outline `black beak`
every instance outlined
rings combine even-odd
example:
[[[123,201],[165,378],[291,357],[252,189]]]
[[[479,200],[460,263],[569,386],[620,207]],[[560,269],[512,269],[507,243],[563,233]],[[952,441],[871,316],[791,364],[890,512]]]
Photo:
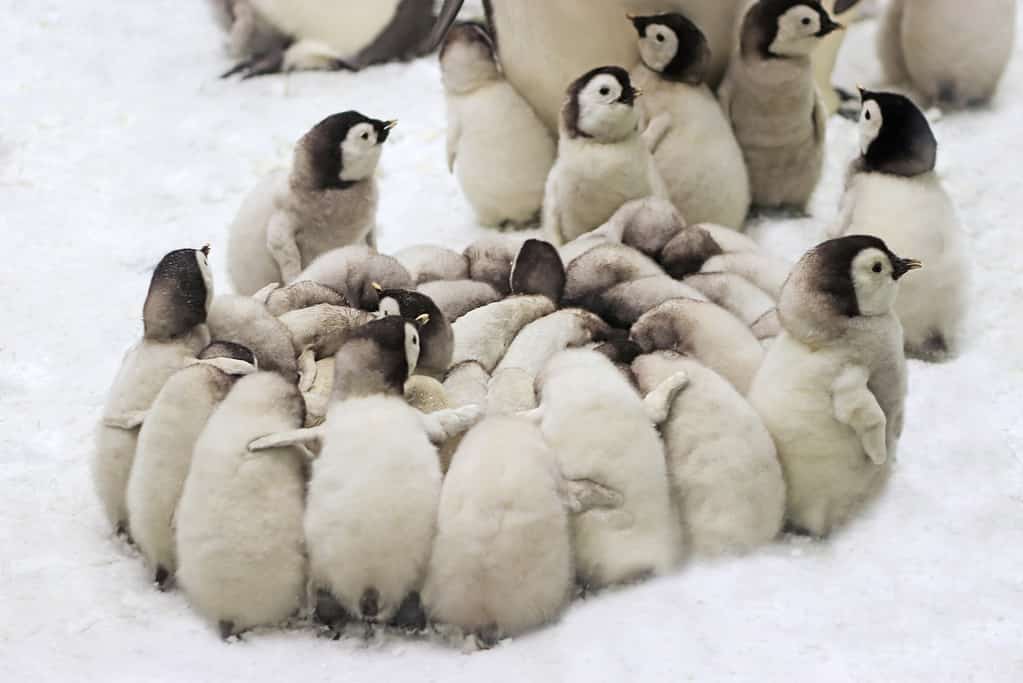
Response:
[[[628,85],[623,91],[618,101],[622,103],[630,106],[634,104],[635,100],[643,94],[642,90]]]
[[[430,34],[420,46],[420,54],[429,54],[436,50],[444,39],[455,20],[463,4],[464,0],[445,0],[435,24]]]
[[[377,143],[382,144],[387,140],[391,130],[399,123],[395,120],[391,120],[389,121],[377,121],[374,123],[377,133]]]
[[[893,260],[893,271],[892,276],[894,280],[898,280],[910,271],[922,268],[923,264],[919,261],[914,259],[905,259],[897,258]]]
[[[823,20],[821,30],[815,35],[818,37],[823,37],[828,35],[837,30],[845,29],[843,25],[836,22],[825,12],[823,15]]]
[[[636,16],[631,14],[627,14],[626,17],[633,25],[638,34],[642,37],[644,33],[647,23],[644,17]]]
[[[205,244],[198,250],[204,254],[204,256],[208,256],[210,252],[210,244]]]

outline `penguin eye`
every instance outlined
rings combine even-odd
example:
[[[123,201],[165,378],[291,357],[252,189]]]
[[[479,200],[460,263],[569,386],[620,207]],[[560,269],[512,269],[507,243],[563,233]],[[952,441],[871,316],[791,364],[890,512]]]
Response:
[[[665,38],[663,34],[657,33],[656,38],[657,42],[664,42]]]
[[[864,115],[865,119],[869,121],[872,118],[870,112],[868,111],[866,111]]]
[[[876,262],[873,266],[872,270],[876,273],[881,273],[883,269],[882,265],[880,262]]]
[[[363,140],[367,140],[369,139],[369,135],[368,132],[364,132],[361,136],[361,137]]]
[[[804,17],[801,22],[804,26],[809,26],[811,23],[811,19],[808,17]]]
[[[600,95],[605,96],[607,96],[610,92],[610,90],[606,85],[599,90]]]

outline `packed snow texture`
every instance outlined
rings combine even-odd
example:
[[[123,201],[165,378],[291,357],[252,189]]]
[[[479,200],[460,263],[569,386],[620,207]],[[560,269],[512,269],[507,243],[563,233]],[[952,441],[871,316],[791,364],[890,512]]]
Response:
[[[557,625],[470,657],[438,643],[388,636],[332,642],[307,629],[258,631],[229,646],[189,608],[182,592],[158,593],[135,550],[112,538],[91,486],[92,431],[123,353],[141,334],[141,310],[151,269],[168,250],[210,242],[220,291],[226,291],[226,229],[244,194],[268,171],[287,162],[293,142],[322,117],[348,108],[402,121],[385,148],[381,169],[380,247],[387,252],[422,241],[460,248],[482,233],[444,163],[445,107],[435,58],[373,68],[362,73],[296,74],[241,82],[216,78],[229,64],[204,3],[163,0],[92,2],[1,2],[5,71],[0,83],[0,228],[7,250],[0,272],[0,492],[0,680],[209,681],[624,681],[628,680],[1023,681],[1023,412],[1018,399],[1023,376],[1019,217],[1023,148],[1023,41],[991,108],[947,116],[934,127],[941,143],[939,169],[964,218],[978,269],[969,347],[955,363],[930,366],[911,361],[907,423],[892,484],[877,506],[828,542],[785,539],[745,559],[689,564],[673,576],[575,602]],[[750,233],[770,250],[793,259],[812,245],[836,213],[844,169],[857,148],[854,124],[835,118],[830,122],[827,171],[807,219],[757,223]],[[874,22],[854,25],[837,73],[840,84],[874,83],[880,71],[873,53]]]

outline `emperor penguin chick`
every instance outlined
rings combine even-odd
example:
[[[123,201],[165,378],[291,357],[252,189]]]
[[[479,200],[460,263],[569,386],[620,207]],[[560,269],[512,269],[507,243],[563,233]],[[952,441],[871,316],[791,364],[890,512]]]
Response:
[[[639,106],[645,138],[653,153],[658,168],[667,185],[672,202],[690,223],[710,222],[737,229],[743,228],[750,204],[750,185],[743,155],[729,121],[705,80],[711,57],[706,38],[697,26],[681,14],[670,13],[631,18],[638,35],[641,63],[631,71],[632,78],[645,95]]]
[[[399,316],[410,322],[420,322],[419,333],[421,346],[417,370],[422,373],[442,377],[451,364],[454,344],[454,335],[451,324],[433,301],[424,294],[414,291],[396,289],[392,290],[380,290],[380,299],[378,316]]]
[[[554,163],[556,151],[555,141],[529,105],[503,77],[497,64],[495,47],[486,27],[471,22],[457,25],[450,31],[440,53],[440,62],[447,103],[447,158],[449,170],[456,170],[459,183],[480,222],[492,226],[525,226],[538,220],[548,174]]]
[[[463,280],[469,278],[468,260],[464,255],[436,245],[415,245],[396,252],[393,256],[407,271],[413,280],[413,284],[418,285],[434,281]]]
[[[412,276],[394,257],[378,253],[370,247],[360,245],[335,249],[321,255],[302,272],[300,279],[318,282],[340,292],[353,307],[368,311],[377,311],[379,304],[379,293],[381,289],[413,289]]]
[[[173,520],[192,460],[194,446],[212,414],[238,378],[256,371],[255,358],[250,350],[232,343],[214,342],[201,352],[196,363],[177,372],[166,382],[147,413],[139,435],[137,451],[127,488],[127,504],[132,536],[153,572],[156,584],[163,590],[177,570]]]
[[[783,291],[778,311],[784,330],[771,345],[748,395],[775,441],[787,483],[787,520],[792,527],[822,538],[878,494],[890,472],[902,426],[907,383],[902,328],[893,309],[898,291],[898,281],[908,272],[920,266],[920,262],[899,258],[877,237],[855,235],[827,241],[807,253],[796,266]]]
[[[143,309],[144,337],[126,352],[103,409],[103,417],[96,433],[95,451],[92,467],[93,483],[109,523],[120,533],[128,533],[128,512],[126,502],[126,489],[135,456],[140,427],[147,411],[168,379],[197,355],[210,342],[206,321],[213,294],[212,276],[207,260],[208,246],[199,250],[189,249],[176,250],[164,256],[154,271]]]
[[[721,104],[732,125],[745,158],[751,185],[753,204],[760,208],[805,211],[820,178],[823,166],[827,114],[815,83],[811,55],[821,39],[840,28],[817,0],[757,0],[749,6],[742,22],[738,45],[719,93]]]
[[[500,300],[502,296],[494,287],[487,283],[464,279],[462,280],[440,280],[423,283],[417,287],[417,291],[429,297],[434,302],[449,321],[454,322],[469,312]]]
[[[927,268],[900,285],[895,310],[904,328],[906,353],[927,360],[945,360],[958,353],[968,305],[971,274],[969,248],[954,205],[934,170],[937,144],[925,115],[907,98],[901,95],[863,91],[860,121],[862,155],[853,165],[843,206],[842,234],[869,234],[881,238],[895,253],[912,253],[927,264]]]
[[[561,245],[601,226],[627,201],[650,196],[668,198],[667,189],[639,132],[635,102],[641,93],[632,83],[628,72],[619,67],[609,66],[594,69],[581,76],[569,87],[561,116],[560,136],[557,160],[549,175],[545,192],[543,225],[547,238],[556,245]]]
[[[773,540],[781,530],[785,508],[785,483],[772,439],[756,411],[728,382],[696,361],[670,352],[658,352],[637,358],[631,365],[640,389],[645,394],[653,391],[671,376],[683,371],[688,381],[671,406],[668,418],[660,430],[664,439],[669,474],[680,508],[680,518],[686,533],[686,544],[696,553],[709,556],[747,551]]]
[[[575,349],[561,352],[552,359],[536,381],[541,398],[537,414],[545,440],[557,456],[562,474],[570,485],[587,487],[608,500],[608,507],[572,515],[577,576],[586,585],[596,588],[667,573],[680,561],[680,531],[670,495],[663,445],[646,404],[609,359],[595,351]]]
[[[1013,0],[980,0],[965,6],[957,0],[890,0],[878,34],[878,49],[887,82],[896,85],[908,84],[931,103],[946,107],[959,108],[979,105],[989,100],[994,94],[1013,52],[1016,28],[1017,2]]]
[[[298,279],[302,270],[321,254],[346,245],[365,243],[374,244],[378,190],[374,175],[384,143],[395,123],[371,119],[353,110],[330,116],[316,125],[297,143],[290,172],[274,173],[261,182],[245,200],[229,232],[228,270],[236,291],[249,296],[271,282],[290,283]]]
[[[220,341],[236,343],[250,349],[254,354],[260,369],[279,373],[290,381],[298,381],[298,368],[293,338],[287,326],[278,318],[269,313],[265,304],[251,297],[229,294],[223,294],[213,299],[209,314],[209,327],[212,337]]]
[[[296,429],[305,422],[304,403],[296,386],[277,373],[260,372],[241,378],[213,414],[196,443],[192,463],[177,511],[176,543],[178,555],[178,580],[195,609],[218,625],[224,639],[253,627],[280,624],[301,608],[306,572],[302,526],[305,491],[305,457],[295,448],[279,448],[256,454],[248,452],[248,442],[268,432]]]
[[[505,637],[518,635],[554,620],[569,602],[573,586],[573,566],[567,510],[561,498],[556,460],[538,428],[524,420],[508,417],[490,417],[469,432],[457,450],[441,491],[437,533],[422,599],[432,619],[474,634],[486,647]]]

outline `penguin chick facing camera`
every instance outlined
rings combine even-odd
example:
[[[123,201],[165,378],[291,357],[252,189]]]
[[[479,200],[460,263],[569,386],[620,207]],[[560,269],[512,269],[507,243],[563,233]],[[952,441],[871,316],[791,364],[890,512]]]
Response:
[[[783,330],[771,345],[749,391],[749,399],[775,441],[787,486],[786,518],[790,529],[823,538],[878,496],[890,474],[902,428],[907,387],[902,325],[893,310],[901,279],[921,266],[918,261],[899,257],[877,236],[852,235],[824,242],[807,253],[795,267],[783,289],[779,305],[779,315]]]
[[[555,159],[557,145],[548,130],[527,103],[504,78],[497,63],[495,47],[487,29],[478,23],[462,23],[452,27],[440,52],[440,63],[447,104],[447,161],[480,222],[488,226],[523,227],[539,220],[546,180]]]
[[[546,237],[557,247],[604,225],[622,205],[632,200],[650,196],[669,198],[668,191],[649,151],[638,130],[639,117],[635,105],[642,92],[634,86],[628,72],[617,66],[605,66],[588,71],[569,86],[562,111],[557,160],[549,175],[545,192],[543,227]]]
[[[901,284],[895,308],[905,332],[905,348],[909,356],[931,361],[946,360],[957,355],[961,344],[963,323],[968,309],[971,275],[969,247],[955,207],[935,170],[937,143],[926,117],[910,99],[898,94],[861,91],[860,135],[861,156],[851,166],[838,234],[869,234],[881,238],[894,251],[914,254],[927,264],[927,268]]]
[[[238,293],[249,296],[272,282],[291,283],[297,279],[302,270],[323,253],[345,246],[364,243],[373,246],[378,202],[378,186],[374,176],[384,144],[396,122],[373,119],[355,111],[347,111],[322,120],[301,138],[296,145],[290,170],[275,172],[264,179],[246,198],[229,230],[228,269],[232,283]]]
[[[754,207],[805,211],[822,174],[826,136],[826,111],[815,82],[811,55],[822,39],[843,27],[835,22],[817,0],[758,0],[750,5],[741,24],[737,49],[719,93],[719,99],[743,151],[750,179]]]

